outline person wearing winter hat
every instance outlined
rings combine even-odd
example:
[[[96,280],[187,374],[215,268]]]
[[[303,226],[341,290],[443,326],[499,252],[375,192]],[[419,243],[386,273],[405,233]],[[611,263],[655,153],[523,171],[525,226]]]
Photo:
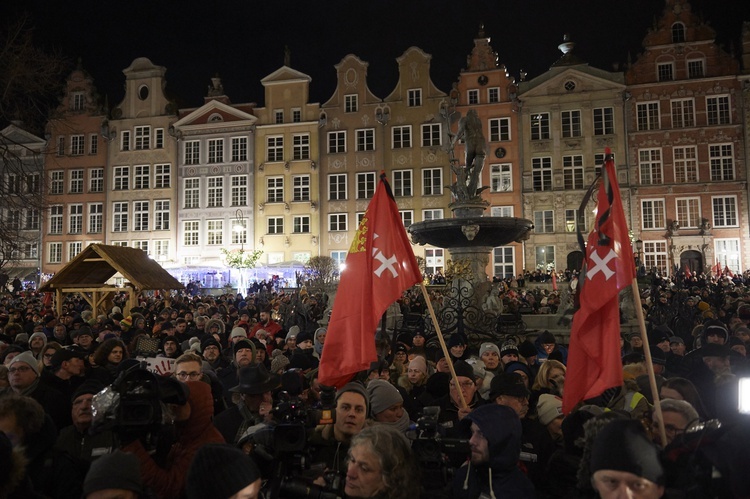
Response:
[[[216,373],[224,389],[225,398],[228,404],[233,405],[232,394],[230,390],[238,384],[238,370],[254,363],[256,358],[255,346],[250,340],[243,338],[232,346],[233,357],[229,366]]]
[[[284,343],[282,349],[287,357],[291,358],[292,353],[297,347],[297,337],[300,332],[300,328],[297,325],[290,327],[284,339]]]
[[[528,389],[530,388],[533,382],[533,380],[531,371],[527,365],[519,361],[515,362],[512,362],[506,365],[504,369],[504,373],[515,373],[519,375],[523,380]]]
[[[327,329],[321,327],[316,330],[314,336],[314,343],[315,355],[319,360],[322,353],[322,351],[327,333]]]
[[[300,332],[296,338],[296,347],[292,352],[290,359],[290,368],[298,368],[306,372],[307,372],[318,367],[319,361],[314,355],[313,338],[311,334],[305,331]]]
[[[465,361],[458,361],[453,365],[459,385],[456,385],[456,379],[451,379],[449,383],[449,393],[437,401],[435,405],[439,405],[441,409],[438,419],[438,423],[444,428],[447,437],[458,437],[457,429],[458,424],[465,416],[475,408],[482,405],[483,401],[478,393],[477,386],[475,380],[473,368]],[[463,395],[463,401],[466,403],[467,407],[463,405],[461,397],[459,393]]]
[[[230,388],[228,392],[238,394],[239,402],[217,415],[214,421],[216,427],[228,443],[236,444],[247,429],[257,424],[270,422],[271,410],[273,406],[272,391],[278,387],[281,379],[278,375],[268,372],[263,364],[253,364],[240,369],[236,386]]]
[[[230,331],[229,339],[232,344],[235,344],[242,339],[248,338],[248,335],[245,329],[241,327],[235,327]]]
[[[510,407],[518,414],[519,418],[524,418],[528,412],[530,392],[519,374],[503,372],[495,376],[492,380],[490,389],[489,400],[497,404]]]
[[[282,374],[290,363],[290,361],[288,357],[284,355],[282,350],[277,349],[272,352],[271,359],[271,363],[270,372],[274,374]]]
[[[407,377],[412,386],[421,386],[425,384],[428,377],[428,372],[427,363],[424,357],[420,356],[417,356],[409,362],[407,370]]]
[[[125,499],[136,499],[142,496],[144,491],[139,460],[132,454],[117,450],[112,453],[104,456],[92,463],[83,483],[83,496],[87,499],[94,499],[108,497],[115,497]]]
[[[370,405],[370,417],[378,424],[385,424],[397,428],[399,431],[406,432],[409,428],[411,424],[409,413],[404,409],[404,400],[397,388],[387,381],[377,379],[369,381],[366,388]]]
[[[494,404],[489,404],[478,408],[470,413],[461,421],[460,430],[462,436],[468,437],[471,452],[468,465],[459,467],[454,477],[452,487],[452,497],[462,499],[485,497],[493,499],[507,497],[522,499],[531,499],[537,496],[533,484],[518,467],[521,448],[522,427],[518,416],[510,407]]]
[[[454,332],[450,337],[448,341],[448,347],[451,359],[450,360],[454,362],[457,360],[464,360],[468,357],[467,353],[467,349],[468,341],[465,335],[458,332]]]
[[[29,349],[36,358],[41,351],[46,345],[48,340],[46,335],[42,332],[37,332],[32,334],[29,338],[28,345]]]
[[[111,453],[117,446],[116,438],[111,430],[100,430],[94,433],[88,433],[93,421],[92,408],[92,397],[106,387],[97,380],[87,380],[79,386],[72,397],[72,405],[71,416],[73,424],[61,429],[55,444],[55,449],[64,452],[76,460],[81,462],[90,463],[102,456]]]
[[[239,449],[225,444],[209,444],[202,447],[196,454],[194,459],[189,468],[187,478],[187,499],[220,499],[231,498],[254,499],[258,498],[261,487],[261,474],[255,462],[247,455]]]
[[[203,359],[214,372],[218,374],[222,370],[230,365],[230,362],[225,355],[222,354],[220,343],[212,336],[208,336],[201,342],[201,350]]]
[[[562,398],[551,394],[542,394],[539,398],[537,405],[538,422],[546,427],[548,432],[553,439],[557,441],[562,438],[562,433],[561,429],[564,416],[562,412]]]
[[[479,351],[479,358],[483,361],[486,370],[492,373],[495,373],[501,370],[500,361],[500,350],[496,344],[488,342],[481,344]]]
[[[511,341],[506,341],[502,346],[500,350],[500,357],[502,362],[504,366],[512,362],[518,361],[519,357],[519,353],[518,348],[515,342]]]
[[[589,463],[589,470],[592,474],[592,485],[602,498],[638,497],[646,499],[655,499],[663,496],[664,492],[665,475],[656,446],[649,440],[640,421],[627,419],[611,421],[599,431],[594,440]]]

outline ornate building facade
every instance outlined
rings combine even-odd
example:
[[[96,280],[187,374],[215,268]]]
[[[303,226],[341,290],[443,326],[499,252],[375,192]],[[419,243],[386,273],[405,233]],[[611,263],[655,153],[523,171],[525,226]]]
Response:
[[[628,144],[630,171],[634,189],[634,231],[643,242],[643,259],[647,268],[656,268],[665,273],[686,268],[700,272],[718,264],[735,272],[748,267],[747,235],[748,231],[747,156],[743,125],[745,108],[738,62],[715,43],[715,32],[696,15],[686,0],[667,0],[664,11],[656,27],[647,33],[643,41],[644,50],[626,72]]]

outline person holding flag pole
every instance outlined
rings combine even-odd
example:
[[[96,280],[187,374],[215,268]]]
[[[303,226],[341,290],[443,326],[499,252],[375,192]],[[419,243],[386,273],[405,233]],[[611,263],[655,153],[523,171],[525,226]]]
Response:
[[[578,239],[585,256],[584,267],[579,277],[578,296],[579,309],[574,314],[570,338],[565,390],[563,396],[563,413],[568,414],[582,402],[601,395],[607,390],[620,388],[623,383],[622,361],[620,355],[619,292],[630,285],[635,301],[639,295],[634,258],[628,234],[628,229],[618,186],[612,151],[607,147],[598,190],[596,223],[588,238],[586,246],[579,230]],[[643,342],[651,392],[658,394],[642,308],[636,303],[635,309]],[[654,396],[654,405],[662,442],[665,447],[667,442],[659,398]],[[580,210],[584,210],[596,184],[596,180],[584,198]]]
[[[418,266],[385,173],[381,172],[379,185],[361,221],[346,258],[346,270],[342,273],[327,332],[326,341],[320,361],[318,379],[320,384],[340,388],[350,381],[355,374],[369,368],[370,364],[378,359],[375,344],[375,333],[379,320],[389,305],[398,299],[404,291],[420,282],[444,354],[449,358],[449,353],[441,332]],[[455,384],[459,385],[453,365],[449,363],[451,374]],[[463,408],[469,408],[462,392],[458,390]]]

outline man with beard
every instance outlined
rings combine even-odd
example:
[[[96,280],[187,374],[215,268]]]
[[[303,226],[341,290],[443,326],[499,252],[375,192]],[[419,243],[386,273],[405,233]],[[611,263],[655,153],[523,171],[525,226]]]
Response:
[[[270,336],[275,337],[282,329],[280,325],[271,319],[271,311],[269,307],[260,312],[259,321],[252,329],[248,335],[249,338],[252,338],[258,330],[263,329],[267,332]]]
[[[230,365],[230,361],[221,353],[221,346],[215,338],[209,337],[204,340],[201,345],[201,349],[204,360],[213,371],[217,374]]]
[[[514,410],[503,405],[490,404],[478,408],[467,415],[462,421],[462,430],[471,436],[469,441],[471,452],[469,463],[465,464],[457,471],[453,481],[453,498],[461,498],[494,497],[533,498],[537,496],[531,482],[518,467],[521,448],[521,425],[518,417]]]
[[[255,346],[249,339],[242,339],[232,346],[234,358],[229,366],[220,371],[217,375],[224,388],[225,398],[228,404],[233,404],[231,389],[239,385],[238,370],[254,363],[256,357]]]

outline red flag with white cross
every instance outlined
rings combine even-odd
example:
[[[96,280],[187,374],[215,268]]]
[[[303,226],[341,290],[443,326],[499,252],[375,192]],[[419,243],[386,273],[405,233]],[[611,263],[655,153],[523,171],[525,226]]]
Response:
[[[634,259],[611,151],[607,149],[597,201],[596,225],[589,235],[586,247],[585,273],[579,280],[579,308],[574,315],[571,333],[563,401],[563,411],[566,415],[581,401],[599,396],[607,389],[621,386],[623,382],[622,365],[620,350],[619,291],[631,285],[636,274]]]
[[[354,237],[347,256],[336,295],[320,363],[318,379],[322,385],[341,387],[351,379],[357,372],[368,369],[371,363],[377,360],[375,344],[375,331],[382,315],[388,307],[402,295],[403,291],[420,282],[422,277],[385,174],[381,173],[380,182]]]

